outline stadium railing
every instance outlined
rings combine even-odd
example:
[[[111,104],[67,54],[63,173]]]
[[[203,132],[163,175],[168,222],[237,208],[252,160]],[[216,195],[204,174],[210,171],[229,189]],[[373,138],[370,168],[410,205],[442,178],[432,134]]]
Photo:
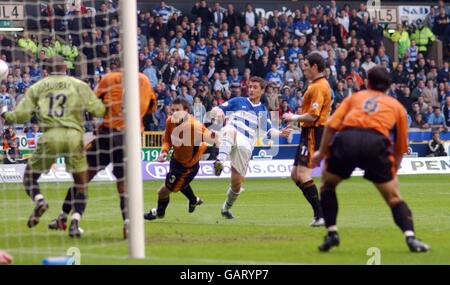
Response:
[[[142,135],[142,147],[146,148],[153,147],[161,147],[162,145],[163,140],[164,132],[160,131],[150,131],[148,132],[144,132]]]

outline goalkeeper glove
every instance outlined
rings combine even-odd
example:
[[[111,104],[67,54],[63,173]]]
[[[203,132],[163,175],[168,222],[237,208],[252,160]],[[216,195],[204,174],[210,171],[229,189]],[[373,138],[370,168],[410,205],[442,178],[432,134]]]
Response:
[[[5,115],[8,111],[8,107],[7,105],[3,105],[1,109],[0,116],[4,119],[5,119]]]

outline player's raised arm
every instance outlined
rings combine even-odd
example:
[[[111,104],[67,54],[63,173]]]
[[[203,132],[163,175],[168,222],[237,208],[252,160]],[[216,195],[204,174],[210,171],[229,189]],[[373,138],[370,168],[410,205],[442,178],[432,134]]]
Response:
[[[238,97],[235,97],[225,102],[218,106],[217,107],[219,108],[226,114],[226,112],[235,110],[233,109],[235,105],[237,98]],[[214,110],[216,107],[213,108]]]
[[[2,110],[1,116],[5,119],[7,124],[11,124],[18,123],[20,124],[29,121],[33,113],[36,109],[36,99],[33,90],[29,89],[24,97],[16,107],[13,111]]]
[[[289,136],[291,131],[292,131],[292,128],[289,126],[286,127],[281,130],[278,130],[274,128],[270,119],[267,112],[266,113],[266,120],[265,120],[267,123],[267,136],[274,137],[287,137]]]
[[[101,117],[105,114],[106,110],[106,108],[102,101],[101,101],[91,89],[88,85],[83,82],[84,83],[80,83],[80,91],[84,94],[86,94],[86,111],[97,117]]]

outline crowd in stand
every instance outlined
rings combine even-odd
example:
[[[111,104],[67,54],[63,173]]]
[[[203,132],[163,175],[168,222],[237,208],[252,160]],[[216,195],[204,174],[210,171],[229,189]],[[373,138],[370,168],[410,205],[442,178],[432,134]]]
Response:
[[[170,103],[178,96],[186,98],[192,105],[192,111],[196,118],[203,122],[207,120],[207,113],[211,108],[236,96],[248,96],[248,83],[251,76],[256,75],[264,78],[268,83],[262,100],[274,117],[287,112],[300,112],[303,93],[309,85],[302,72],[305,55],[314,51],[319,52],[327,64],[325,75],[333,91],[333,111],[344,98],[364,88],[364,80],[369,69],[376,65],[383,65],[391,71],[393,82],[388,94],[399,100],[407,109],[411,128],[446,130],[450,125],[450,97],[448,52],[450,31],[450,8],[442,1],[437,2],[425,20],[398,24],[397,29],[391,33],[375,19],[371,19],[364,3],[355,8],[342,2],[328,1],[318,5],[306,4],[301,6],[290,15],[283,14],[275,10],[268,19],[258,16],[251,4],[247,4],[244,11],[237,11],[231,3],[222,8],[221,3],[213,3],[203,0],[195,3],[189,14],[185,15],[163,1],[151,11],[138,11],[138,36],[139,70],[149,78],[158,96],[159,109],[156,114],[145,118],[145,130],[164,130]],[[40,30],[53,31],[53,38],[31,36],[26,32],[12,39],[0,35],[1,57],[8,62],[10,58],[9,50],[16,48],[27,50],[33,56],[27,65],[11,62],[11,73],[1,85],[2,104],[8,104],[12,109],[22,97],[29,86],[49,73],[39,65],[45,58],[56,53],[63,55],[72,74],[76,75],[76,60],[81,53],[85,58],[89,82],[93,89],[105,73],[118,68],[121,51],[119,20],[116,1],[109,1],[100,4],[95,10],[82,5],[66,7],[59,5],[43,7],[41,13]],[[437,38],[443,42],[444,52],[444,63],[440,67],[430,56],[430,47]],[[398,59],[388,56],[382,37],[390,37],[392,41],[398,42]]]

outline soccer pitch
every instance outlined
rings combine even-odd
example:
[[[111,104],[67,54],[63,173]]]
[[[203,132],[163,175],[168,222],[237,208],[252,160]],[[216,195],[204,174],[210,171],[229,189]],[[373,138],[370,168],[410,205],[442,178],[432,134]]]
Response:
[[[339,210],[338,223],[342,244],[328,253],[319,253],[317,249],[325,234],[324,228],[312,228],[308,226],[312,218],[312,211],[298,188],[288,179],[247,179],[244,184],[245,190],[231,210],[237,217],[233,220],[225,220],[219,215],[229,180],[195,180],[192,184],[194,191],[206,201],[190,215],[187,210],[187,199],[180,193],[173,194],[164,219],[145,223],[146,247],[146,260],[134,260],[127,258],[128,243],[122,239],[122,223],[119,207],[119,200],[113,183],[107,184],[93,183],[89,185],[89,201],[81,226],[85,232],[81,239],[70,239],[66,232],[55,232],[47,229],[47,224],[58,215],[68,184],[58,183],[43,184],[41,189],[50,205],[49,211],[45,214],[36,228],[29,230],[25,223],[34,206],[24,192],[21,184],[1,184],[0,189],[0,203],[3,208],[0,219],[0,248],[6,248],[14,257],[14,264],[41,264],[43,258],[51,256],[63,256],[69,247],[78,247],[81,252],[81,264],[259,264],[366,264],[370,257],[366,251],[372,247],[378,247],[381,253],[381,264],[450,264],[450,198],[449,177],[445,175],[419,175],[415,176],[400,176],[402,195],[412,209],[417,235],[432,247],[431,252],[423,254],[410,253],[405,243],[401,232],[394,224],[391,212],[373,186],[361,178],[354,178],[342,184],[338,191]],[[156,192],[162,181],[144,182],[145,200],[145,210],[156,206]]]

